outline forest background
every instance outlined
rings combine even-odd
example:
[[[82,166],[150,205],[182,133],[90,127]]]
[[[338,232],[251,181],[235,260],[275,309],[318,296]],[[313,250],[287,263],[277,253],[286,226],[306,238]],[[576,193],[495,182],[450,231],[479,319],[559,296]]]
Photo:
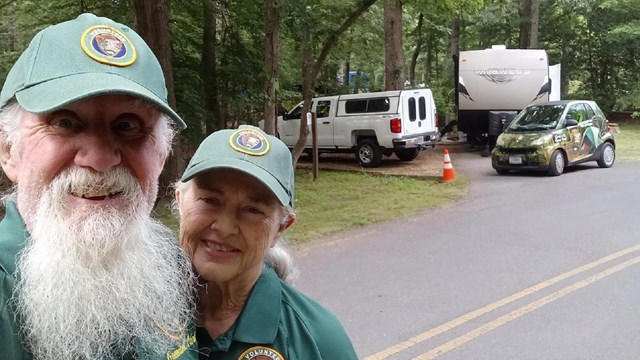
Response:
[[[172,156],[161,178],[164,190],[179,176],[194,149],[204,137],[216,130],[266,120],[265,130],[272,133],[276,116],[305,98],[307,107],[312,97],[362,91],[366,84],[368,92],[426,86],[433,90],[442,127],[455,118],[455,82],[452,55],[464,50],[484,49],[501,43],[510,48],[541,48],[548,52],[551,64],[562,63],[561,86],[563,99],[580,98],[596,100],[606,113],[625,111],[633,115],[640,107],[640,0],[344,0],[44,0],[0,0],[0,82],[4,80],[10,68],[35,34],[46,26],[74,18],[84,12],[91,12],[130,25],[145,38],[159,58],[164,70],[170,95],[169,100],[189,126],[176,140]],[[369,75],[367,81],[359,75],[350,87],[344,77],[350,70]],[[302,126],[299,146],[294,149],[294,162],[301,153],[307,129]],[[5,178],[0,188],[9,186]]]

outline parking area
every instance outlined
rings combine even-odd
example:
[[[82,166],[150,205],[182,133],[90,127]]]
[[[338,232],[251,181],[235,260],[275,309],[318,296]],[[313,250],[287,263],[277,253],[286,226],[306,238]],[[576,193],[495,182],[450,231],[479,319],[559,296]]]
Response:
[[[398,160],[398,158],[394,156],[383,158],[381,166],[374,168],[364,168],[360,166],[353,154],[320,154],[319,169],[324,169],[354,171],[365,171],[382,174],[403,176],[420,177],[441,177],[443,172],[444,154],[445,148],[451,155],[452,162],[455,169],[456,164],[455,162],[456,154],[466,154],[476,155],[480,158],[480,148],[472,148],[469,144],[460,142],[446,140],[442,140],[437,144],[435,148],[421,151],[416,159],[407,162]],[[298,163],[298,168],[307,169],[312,169],[311,157],[302,155]]]

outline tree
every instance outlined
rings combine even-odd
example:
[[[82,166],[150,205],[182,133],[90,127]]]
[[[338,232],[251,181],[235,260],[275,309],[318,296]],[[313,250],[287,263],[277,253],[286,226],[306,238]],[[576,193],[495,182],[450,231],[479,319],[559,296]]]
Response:
[[[402,24],[402,0],[384,0],[385,32],[385,90],[402,90],[404,87],[404,78],[403,74],[404,62],[404,56],[402,42],[403,29]]]
[[[315,83],[317,77],[330,51],[336,44],[340,35],[342,35],[349,27],[353,25],[362,14],[367,11],[376,0],[360,0],[356,9],[351,12],[340,26],[329,34],[325,41],[322,43],[320,52],[314,62],[312,59],[312,51],[311,32],[307,24],[300,23],[299,34],[300,43],[303,47],[301,56],[302,72],[303,79],[302,86],[303,99],[304,103],[301,114],[300,131],[298,140],[292,151],[293,163],[295,167],[300,156],[304,150],[309,132],[306,120],[306,114],[309,110],[314,91]]]
[[[221,117],[218,112],[220,108],[219,104],[218,81],[218,71],[216,53],[217,36],[216,21],[216,0],[203,0],[203,22],[202,45],[201,71],[200,74],[203,85],[203,101],[206,111],[204,121],[204,126],[206,134],[212,133],[215,129],[216,119],[221,120]],[[224,128],[224,124],[219,123],[218,128]]]
[[[168,92],[168,102],[171,107],[175,109],[176,105],[175,99],[171,55],[171,45],[168,24],[167,11],[165,5],[164,0],[134,0],[134,4],[136,17],[137,31],[140,35],[149,45],[154,52],[160,63],[165,77],[166,85]],[[174,150],[167,160],[160,178],[159,198],[172,197],[174,192],[170,190],[172,185],[179,177],[185,166],[182,156],[181,145],[180,139],[177,135],[174,144]]]
[[[266,75],[264,95],[265,96],[264,107],[264,129],[267,134],[275,134],[276,104],[276,97],[278,69],[279,51],[278,36],[279,38],[279,15],[278,0],[266,0],[266,15],[265,38],[265,63]]]

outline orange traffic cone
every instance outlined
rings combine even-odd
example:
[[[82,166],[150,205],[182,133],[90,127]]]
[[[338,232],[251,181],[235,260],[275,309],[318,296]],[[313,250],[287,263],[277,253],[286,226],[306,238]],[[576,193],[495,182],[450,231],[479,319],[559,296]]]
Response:
[[[447,149],[445,149],[444,152],[444,160],[443,177],[443,181],[450,181],[455,179],[455,175],[454,171],[449,154]]]

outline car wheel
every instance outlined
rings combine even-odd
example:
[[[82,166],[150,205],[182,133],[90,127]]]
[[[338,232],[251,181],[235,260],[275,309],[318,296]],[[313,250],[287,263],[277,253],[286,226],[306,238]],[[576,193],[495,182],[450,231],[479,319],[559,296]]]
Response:
[[[373,139],[367,138],[369,139],[364,139],[358,142],[356,154],[356,158],[363,167],[376,167],[380,165],[383,155],[382,151],[376,141]]]
[[[564,156],[560,150],[556,150],[552,153],[547,173],[551,176],[558,176],[562,174],[564,170],[566,164]]]
[[[605,142],[601,151],[600,157],[597,161],[598,166],[602,168],[608,168],[612,167],[615,161],[615,149],[612,144],[607,142],[606,144]]]
[[[495,169],[496,172],[501,175],[505,175],[509,173],[509,170],[505,169]]]
[[[415,148],[411,149],[403,149],[395,150],[395,153],[398,158],[402,161],[411,161],[415,159],[418,155],[419,151],[419,149]]]

